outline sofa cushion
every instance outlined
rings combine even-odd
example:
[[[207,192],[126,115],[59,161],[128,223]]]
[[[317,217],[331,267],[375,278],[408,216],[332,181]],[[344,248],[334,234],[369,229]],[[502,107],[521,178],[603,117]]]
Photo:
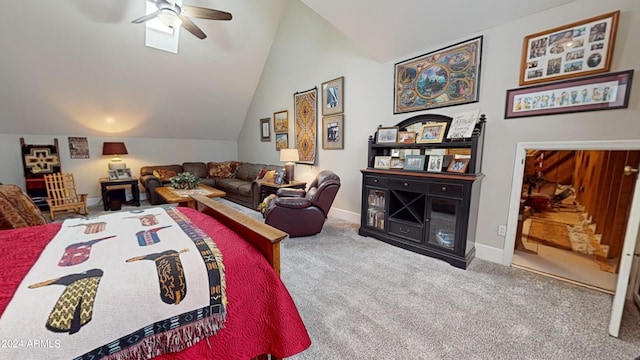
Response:
[[[230,162],[222,162],[218,163],[214,162],[207,163],[208,173],[208,177],[213,178],[230,178],[233,174]]]
[[[235,177],[240,180],[251,181],[255,180],[260,172],[266,165],[261,164],[243,163],[238,168],[236,172]]]
[[[177,175],[176,171],[165,169],[156,169],[154,170],[153,171],[153,175],[159,178],[161,182],[166,182],[170,181],[171,178]]]
[[[251,184],[246,181],[241,180],[234,178],[220,178],[216,180],[216,188],[231,194],[240,194],[240,187],[248,184],[250,186]]]
[[[207,173],[207,165],[203,162],[186,162],[182,164],[184,172],[188,172],[200,178],[206,178],[208,174]]]

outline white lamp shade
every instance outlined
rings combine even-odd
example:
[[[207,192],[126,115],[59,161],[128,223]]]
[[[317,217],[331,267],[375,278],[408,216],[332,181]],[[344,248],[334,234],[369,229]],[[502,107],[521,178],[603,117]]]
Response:
[[[299,161],[299,154],[297,149],[281,149],[280,152],[280,161],[283,162],[294,162]]]

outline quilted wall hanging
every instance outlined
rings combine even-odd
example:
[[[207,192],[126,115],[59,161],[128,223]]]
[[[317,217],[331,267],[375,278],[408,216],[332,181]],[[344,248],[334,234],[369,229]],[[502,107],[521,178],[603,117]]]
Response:
[[[316,137],[317,131],[317,87],[303,92],[294,93],[296,146],[299,152],[299,163],[315,164],[317,141]]]

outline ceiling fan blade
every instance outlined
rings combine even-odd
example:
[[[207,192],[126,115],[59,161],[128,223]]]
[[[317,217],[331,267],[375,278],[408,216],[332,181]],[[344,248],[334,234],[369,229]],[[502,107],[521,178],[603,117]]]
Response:
[[[133,23],[143,23],[147,21],[157,17],[157,16],[160,12],[160,10],[158,10],[150,14],[145,15],[136,19],[131,22]]]
[[[188,31],[200,39],[204,39],[206,38],[206,34],[194,23],[186,16],[182,15],[179,15],[179,17],[182,21],[182,26]]]
[[[230,13],[211,9],[193,6],[183,5],[182,8],[182,15],[198,18],[213,20],[231,20],[232,16]]]

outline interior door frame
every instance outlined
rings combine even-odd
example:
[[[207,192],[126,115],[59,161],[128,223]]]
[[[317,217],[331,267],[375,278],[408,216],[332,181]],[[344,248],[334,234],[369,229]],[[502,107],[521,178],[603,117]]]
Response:
[[[516,143],[516,152],[513,167],[513,179],[511,185],[511,194],[509,202],[509,212],[507,220],[507,235],[505,239],[504,251],[502,260],[504,265],[511,266],[515,249],[516,233],[520,208],[520,200],[522,196],[522,186],[525,161],[528,149],[559,150],[596,150],[600,151],[615,150],[640,150],[640,140],[586,140],[582,141],[560,141],[522,142]],[[636,260],[632,262],[624,272],[627,279],[622,279],[618,275],[618,285],[613,299],[631,299],[636,284],[628,284],[631,277],[630,270],[639,268]],[[609,326],[609,333],[617,337],[617,331],[611,331],[618,311],[621,315],[621,309],[616,309],[615,301],[612,307],[612,317]],[[632,228],[637,230],[640,226],[637,215],[629,214],[629,222],[626,229]],[[630,236],[625,236],[625,241],[623,245],[623,257],[626,249],[632,248],[628,242]],[[640,205],[633,201],[631,207],[637,209]],[[624,297],[619,296],[621,291],[625,292]],[[631,225],[633,215],[636,223]],[[638,193],[639,189],[635,189],[634,194]],[[635,200],[639,196],[634,196]]]

